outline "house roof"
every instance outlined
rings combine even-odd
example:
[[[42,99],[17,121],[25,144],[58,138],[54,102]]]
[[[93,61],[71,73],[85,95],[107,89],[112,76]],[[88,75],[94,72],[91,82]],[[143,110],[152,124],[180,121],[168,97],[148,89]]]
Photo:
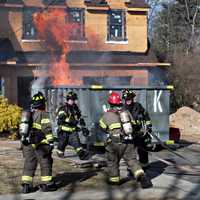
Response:
[[[85,4],[88,6],[107,6],[108,5],[106,0],[93,0],[87,1],[89,0],[84,0]]]
[[[131,1],[125,4],[129,7],[142,8],[149,8],[148,4],[144,1],[146,0],[129,0]],[[85,4],[89,6],[107,6],[107,1],[105,0],[85,0]]]
[[[70,52],[66,59],[69,63],[71,67],[87,67],[91,68],[95,67],[95,69],[101,69],[109,67],[121,68],[128,67],[153,67],[160,66],[167,67],[171,65],[168,63],[160,63],[152,51],[149,51],[145,53],[123,52],[93,52],[80,51],[78,52]],[[5,64],[23,66],[46,66],[51,64],[51,59],[50,52],[15,52],[14,50],[6,51],[0,48],[0,64]],[[59,61],[61,55],[58,51],[56,55]]]
[[[158,61],[156,57],[152,51],[148,51],[147,53],[143,53],[121,52],[100,52],[78,51],[69,53],[68,57],[66,57],[66,59],[70,64],[72,66],[103,66],[107,65],[114,66],[136,66],[140,64],[139,66],[149,64],[158,63]],[[0,62],[4,62],[14,60],[16,61],[16,64],[31,65],[47,65],[52,62],[51,61],[50,53],[48,52],[16,52],[13,50],[8,51],[8,49],[4,49],[4,51],[1,47],[0,52]],[[56,56],[59,58],[60,57],[60,53],[58,52]]]
[[[148,51],[147,53],[143,53],[125,52],[84,52],[78,51],[80,52],[71,52],[68,59],[71,64],[73,65],[73,63],[85,63],[96,64],[100,65],[105,63],[108,64],[122,64],[150,63],[158,62],[156,57],[152,51]]]
[[[55,1],[49,0],[42,0],[42,2],[46,5],[66,5],[66,4],[65,0],[59,0]]]
[[[148,4],[144,1],[146,0],[130,0],[130,2],[125,4],[128,6],[126,7],[135,8],[149,8]],[[99,7],[104,6],[108,6],[107,0],[79,0],[81,1],[85,1],[85,4],[89,6],[97,6]],[[0,4],[7,4],[24,5],[24,1],[26,0],[2,0],[1,2],[0,0]],[[49,0],[42,0],[42,2],[46,5],[52,4],[57,5],[65,5],[67,1],[65,0],[59,0],[55,1]]]
[[[149,8],[149,5],[144,1],[146,0],[130,0],[130,3],[126,3],[127,6],[131,8],[131,7],[136,8]]]

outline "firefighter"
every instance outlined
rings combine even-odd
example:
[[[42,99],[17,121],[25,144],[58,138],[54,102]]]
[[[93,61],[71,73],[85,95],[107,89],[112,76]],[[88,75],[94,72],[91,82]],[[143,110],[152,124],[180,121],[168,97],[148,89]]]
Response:
[[[88,153],[86,150],[85,151],[81,145],[78,133],[79,130],[80,132],[79,124],[81,127],[82,131],[88,134],[85,127],[85,123],[81,115],[81,112],[77,104],[77,94],[72,91],[71,91],[67,93],[66,97],[66,101],[65,105],[61,106],[58,110],[57,123],[59,127],[58,130],[58,140],[57,155],[60,157],[64,157],[64,152],[67,145],[69,145],[73,146],[80,159],[83,160],[88,158]]]
[[[122,98],[124,101],[124,105],[125,109],[128,109],[131,114],[133,119],[132,122],[134,128],[135,136],[136,134],[135,141],[135,145],[137,148],[137,150],[141,167],[145,170],[146,169],[148,168],[149,164],[148,147],[152,146],[151,145],[151,137],[149,133],[152,131],[152,126],[150,118],[148,113],[147,112],[140,103],[134,101],[134,99],[136,95],[134,92],[128,89],[124,89],[122,92]],[[145,126],[147,131],[146,130],[146,134],[140,130],[145,127],[142,126]]]
[[[99,122],[100,127],[107,133],[106,150],[106,154],[108,169],[108,183],[116,185],[120,184],[119,169],[119,164],[121,159],[123,158],[128,166],[130,168],[136,179],[141,185],[142,188],[148,188],[152,186],[151,182],[146,176],[143,170],[136,159],[136,155],[135,150],[133,143],[134,137],[133,139],[132,133],[131,114],[126,110],[122,110],[122,102],[119,94],[113,91],[108,98],[108,102],[110,106],[110,109],[104,113]],[[122,113],[126,114],[129,120],[124,125],[122,118]]]
[[[33,179],[37,166],[39,161],[41,172],[41,182],[40,189],[45,192],[50,191],[55,191],[57,188],[55,183],[52,178],[52,170],[53,158],[52,160],[53,140],[52,129],[50,120],[49,113],[45,111],[45,99],[42,93],[39,92],[33,96],[31,102],[31,111],[23,111],[20,126],[20,131],[22,145],[23,155],[25,159],[24,162],[24,166],[22,178],[22,193],[29,193],[34,191],[33,183]]]

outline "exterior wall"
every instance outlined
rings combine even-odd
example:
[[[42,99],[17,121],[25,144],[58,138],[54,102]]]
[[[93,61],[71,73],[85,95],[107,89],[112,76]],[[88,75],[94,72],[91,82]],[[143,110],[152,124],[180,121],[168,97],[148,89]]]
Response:
[[[147,49],[147,12],[139,12],[129,11],[125,4],[123,0],[112,0],[108,1],[109,5],[111,9],[122,9],[126,11],[126,27],[128,42],[114,43],[107,42],[107,11],[103,11],[87,10],[87,6],[85,5],[83,0],[70,0],[66,2],[69,7],[78,8],[85,8],[85,25],[86,41],[82,42],[78,45],[74,45],[75,50],[89,50],[87,49],[98,51],[122,51],[141,52],[145,52]],[[40,41],[34,40],[22,40],[23,20],[23,7],[5,7],[0,6],[0,24],[4,24],[1,27],[4,33],[9,32],[9,36],[16,51],[42,51],[42,45]],[[25,6],[36,7],[45,7],[41,2],[42,1],[24,0]],[[95,38],[97,44],[94,44],[94,36]],[[6,19],[7,23],[4,23]],[[0,36],[2,35],[0,32]]]
[[[134,52],[139,53],[145,53],[147,49],[147,10],[140,11],[128,10],[123,0],[107,0],[108,4],[111,9],[121,9],[126,11],[126,35],[128,42],[107,42],[107,19],[108,15],[106,10],[95,10],[95,8],[90,8],[85,5],[83,0],[65,0],[69,8],[85,8],[85,30],[86,40],[84,41],[73,43],[74,50],[107,51]],[[16,52],[23,52],[44,51],[42,42],[37,40],[22,40],[23,30],[23,11],[24,7],[19,5],[8,5],[4,6],[1,3],[0,8],[0,38],[8,38],[11,42]],[[148,85],[148,71],[145,69],[134,68],[125,70],[122,68],[118,69],[108,68],[105,70],[92,68],[86,69],[79,67],[73,68],[72,66],[71,72],[73,76],[82,81],[84,77],[92,76],[90,77],[104,76],[111,77],[132,76],[130,83],[131,85],[140,86]],[[33,71],[37,67],[25,67],[14,65],[13,66],[7,65],[0,65],[0,76],[4,78],[5,82],[5,95],[9,100],[10,103],[18,103],[19,92],[18,89],[18,77],[33,77]],[[45,7],[41,0],[24,0],[24,5],[28,7],[39,7],[43,8]],[[31,86],[27,85],[27,89]]]

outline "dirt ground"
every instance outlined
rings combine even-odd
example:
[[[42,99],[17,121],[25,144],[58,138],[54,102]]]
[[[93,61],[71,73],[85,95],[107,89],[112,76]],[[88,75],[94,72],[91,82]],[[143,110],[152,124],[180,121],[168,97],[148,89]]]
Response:
[[[59,186],[59,191],[74,190],[75,187],[76,190],[93,189],[103,189],[108,186],[105,182],[105,176],[103,170],[98,169],[94,168],[83,168],[75,167],[73,162],[68,158],[62,159],[58,158],[54,151],[53,156],[54,160],[53,169],[53,175],[55,179]],[[2,138],[0,138],[0,194],[19,193],[20,189],[20,181],[23,168],[23,157],[22,152],[19,148],[19,141],[13,141]],[[200,144],[200,114],[193,110],[187,107],[183,107],[177,111],[177,112],[170,116],[170,125],[179,128],[181,132],[180,143],[185,145]],[[34,181],[35,185],[39,184],[40,180],[40,170],[38,167]],[[129,181],[119,187],[125,188],[135,183]],[[71,151],[73,149],[68,149]]]
[[[61,159],[57,157],[56,153],[54,151],[53,156],[54,160],[53,169],[53,175],[55,179],[59,186],[59,190],[65,190],[71,188],[72,184],[74,187],[76,184],[76,190],[81,190],[89,188],[101,188],[105,187],[105,177],[103,173],[95,168],[83,168],[75,167],[73,162],[69,159],[65,158],[66,159]],[[20,181],[23,168],[23,157],[22,152],[19,148],[19,141],[2,140],[0,143],[0,194],[19,193],[20,189]],[[38,166],[34,180],[35,185],[39,184],[40,170]],[[69,149],[71,152],[72,150],[70,147]]]
[[[72,187],[76,187],[76,191],[81,190],[95,188],[100,188],[102,189],[106,187],[105,178],[104,173],[100,170],[95,169],[97,168],[81,168],[75,167],[71,160],[66,158],[62,159],[58,158],[54,151],[53,156],[54,160],[53,171],[53,175],[55,179],[59,185],[59,190],[63,191],[71,189]],[[0,194],[19,193],[20,189],[20,180],[23,167],[23,158],[22,151],[19,150],[19,141],[1,140],[0,143]],[[189,144],[199,142],[200,144],[200,135],[181,135],[181,142]],[[38,168],[34,179],[34,183],[38,185],[39,181],[40,169]],[[131,184],[134,184],[129,181],[120,187],[127,187]]]

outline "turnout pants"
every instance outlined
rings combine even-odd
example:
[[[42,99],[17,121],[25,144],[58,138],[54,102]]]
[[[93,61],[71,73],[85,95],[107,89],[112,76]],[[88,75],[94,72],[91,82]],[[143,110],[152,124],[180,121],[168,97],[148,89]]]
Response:
[[[52,180],[52,168],[53,160],[51,156],[51,150],[48,144],[40,144],[36,149],[31,146],[33,145],[24,146],[23,144],[23,155],[25,159],[24,162],[24,166],[22,179],[22,183],[27,183],[32,184],[33,178],[34,177],[38,162],[40,164],[41,174],[41,182],[45,184],[51,182]]]
[[[148,152],[144,149],[146,149],[146,144],[144,140],[146,139],[141,137],[136,137],[138,138],[135,138],[135,146],[137,147],[137,151],[139,158],[139,160],[141,167],[147,167],[149,163],[149,159]]]
[[[133,174],[134,174],[135,178],[137,179],[139,176],[144,174],[144,172],[140,166],[137,160],[136,161],[136,156],[135,149],[133,144],[118,143],[110,142],[106,147],[106,154],[107,158],[108,170],[109,181],[112,182],[116,182],[116,183],[120,181],[120,175],[119,168],[120,160],[123,158]]]
[[[77,132],[70,132],[60,131],[58,134],[58,151],[60,151],[64,153],[66,146],[69,145],[73,147],[77,153],[81,150],[82,150],[82,148],[80,142],[79,137]]]

